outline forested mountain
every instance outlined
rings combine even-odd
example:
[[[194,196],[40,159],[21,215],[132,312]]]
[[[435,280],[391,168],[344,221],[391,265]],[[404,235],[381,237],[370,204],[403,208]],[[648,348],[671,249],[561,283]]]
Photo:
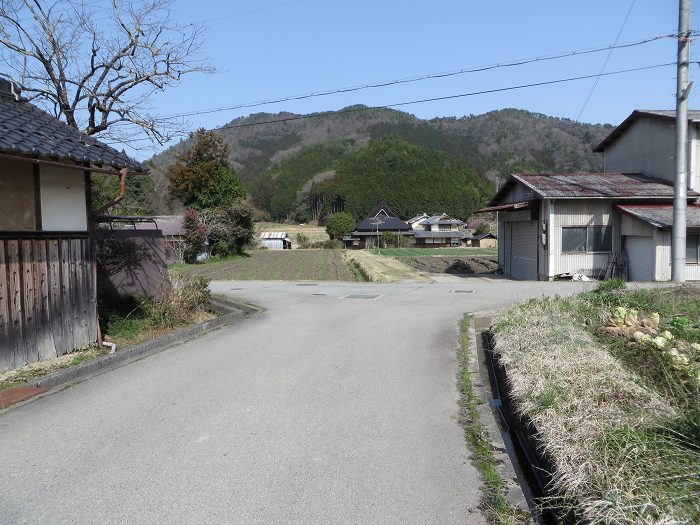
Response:
[[[261,113],[234,120],[215,131],[222,136],[230,151],[230,160],[258,207],[277,219],[294,218],[302,219],[306,213],[323,213],[346,204],[359,212],[364,206],[337,201],[339,187],[349,192],[350,184],[364,187],[366,191],[384,191],[375,178],[395,181],[386,165],[370,162],[368,152],[388,154],[381,144],[393,152],[400,150],[413,159],[402,166],[432,166],[436,158],[429,160],[430,152],[440,152],[448,170],[464,170],[461,176],[480,195],[488,195],[493,189],[483,178],[492,182],[515,171],[596,171],[602,169],[602,158],[591,149],[612,130],[612,126],[584,124],[516,109],[507,109],[474,116],[423,120],[404,112],[355,106],[334,113],[311,115],[303,118],[291,113],[270,114]],[[154,212],[165,212],[174,205],[162,197],[167,187],[166,172],[176,153],[189,146],[186,140],[149,160],[155,184],[153,202]],[[411,180],[417,191],[442,193],[442,189],[415,174]],[[365,199],[375,201],[388,196],[371,194]],[[352,173],[351,166],[363,166],[363,173]],[[264,121],[294,119],[273,124]]]

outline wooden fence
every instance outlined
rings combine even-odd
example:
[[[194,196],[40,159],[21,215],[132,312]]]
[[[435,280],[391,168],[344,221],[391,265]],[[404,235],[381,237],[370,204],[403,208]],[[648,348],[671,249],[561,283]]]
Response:
[[[91,240],[87,233],[62,234],[38,233],[18,234],[0,234],[0,371],[16,368],[25,364],[62,355],[78,348],[86,347],[97,339],[95,289]]]

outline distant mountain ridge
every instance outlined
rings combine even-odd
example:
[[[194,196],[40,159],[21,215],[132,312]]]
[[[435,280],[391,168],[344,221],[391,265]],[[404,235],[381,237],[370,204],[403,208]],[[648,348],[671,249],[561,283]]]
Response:
[[[215,130],[229,147],[231,163],[250,191],[262,175],[270,171],[283,173],[284,162],[311,146],[338,143],[361,148],[372,140],[395,137],[422,148],[439,151],[492,182],[517,171],[601,171],[603,158],[593,152],[593,147],[612,131],[612,125],[586,124],[516,109],[507,109],[476,115],[425,120],[404,112],[390,109],[355,106],[335,112],[307,115],[259,113],[236,119]],[[174,160],[176,154],[189,146],[189,138],[152,158],[149,163],[158,195],[167,194],[167,168]],[[316,163],[307,174],[296,170],[294,183],[300,192],[314,176],[332,171],[333,167]],[[174,205],[163,198],[154,205],[156,213],[168,211]],[[348,148],[336,148],[341,156],[348,153]],[[274,123],[262,123],[268,120],[295,119]]]

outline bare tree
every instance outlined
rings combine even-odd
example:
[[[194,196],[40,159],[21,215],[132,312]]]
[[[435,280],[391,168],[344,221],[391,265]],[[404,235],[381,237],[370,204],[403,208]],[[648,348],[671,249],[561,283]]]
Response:
[[[66,0],[50,3],[45,0],[0,0],[0,74],[7,76],[22,86],[25,95],[72,126],[88,134],[132,145],[146,136],[162,144],[182,131],[185,123],[158,116],[153,111],[151,100],[156,93],[178,84],[183,76],[195,72],[212,72],[213,68],[196,57],[200,49],[204,25],[191,23],[181,26],[172,20],[170,12],[172,0],[111,0],[108,7],[97,0]]]

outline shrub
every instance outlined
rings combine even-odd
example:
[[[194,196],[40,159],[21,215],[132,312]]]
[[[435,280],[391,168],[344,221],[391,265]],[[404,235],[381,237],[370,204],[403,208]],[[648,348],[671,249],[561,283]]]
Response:
[[[305,249],[309,247],[310,243],[308,236],[302,233],[297,233],[296,238],[296,242],[299,247],[300,248]]]
[[[201,253],[205,251],[207,236],[207,229],[202,223],[200,217],[194,209],[188,208],[184,214],[183,223],[185,231],[185,246],[183,252],[183,256],[184,262],[191,264],[197,262],[197,256]]]
[[[215,209],[209,217],[209,240],[212,247],[212,255],[225,256],[243,252],[243,248],[254,240],[254,225],[252,219],[252,208],[248,204],[241,202],[235,202],[228,206]]]
[[[167,327],[190,322],[198,311],[208,306],[211,300],[211,293],[208,287],[209,280],[201,277],[178,275],[172,279],[171,287],[163,299],[153,304],[152,309],[152,323],[156,326]]]
[[[341,239],[345,236],[351,234],[355,227],[355,221],[353,216],[347,213],[341,212],[342,213],[337,213],[331,216],[328,221],[326,227],[326,231],[331,239]]]

